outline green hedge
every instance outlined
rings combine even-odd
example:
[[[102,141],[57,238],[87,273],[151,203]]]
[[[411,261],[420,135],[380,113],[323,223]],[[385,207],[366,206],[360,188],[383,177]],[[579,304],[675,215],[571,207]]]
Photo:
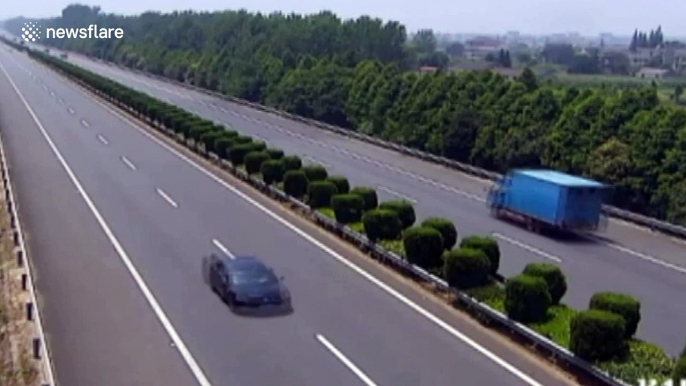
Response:
[[[276,182],[281,182],[283,179],[285,171],[284,163],[282,159],[273,159],[264,161],[261,166],[261,170],[262,177],[264,182],[269,185]]]
[[[349,193],[358,195],[363,198],[364,204],[364,211],[367,211],[378,208],[378,198],[375,190],[371,188],[367,187],[356,187],[351,190],[351,192]]]
[[[416,217],[414,209],[412,205],[409,201],[401,200],[393,200],[391,201],[382,202],[379,206],[380,209],[390,210],[396,212],[401,222],[404,229],[408,228],[414,224]]]
[[[634,335],[638,327],[641,318],[640,311],[640,302],[631,296],[619,293],[609,292],[595,293],[590,300],[589,308],[611,312],[616,314],[622,317],[626,323],[625,328],[625,338],[629,338]]]
[[[494,274],[498,272],[500,261],[500,250],[497,241],[491,237],[485,236],[470,236],[465,238],[460,242],[460,247],[478,249],[483,251],[490,260],[490,274]]]
[[[445,250],[451,250],[455,245],[457,240],[458,234],[456,229],[454,225],[450,220],[442,218],[435,218],[426,218],[421,224],[424,227],[428,227],[433,228],[440,232],[442,237],[443,242],[443,246]]]
[[[226,160],[230,160],[230,151],[234,144],[234,140],[231,138],[221,136],[216,138],[214,144],[214,151],[219,158]]]
[[[365,213],[362,218],[365,233],[370,240],[374,242],[378,240],[393,240],[397,239],[401,236],[402,228],[402,224],[396,212],[382,209],[373,209]]]
[[[536,276],[542,278],[546,283],[552,300],[552,304],[557,305],[563,297],[567,290],[566,278],[559,267],[555,265],[547,263],[531,263],[526,265],[523,274],[531,276]]]
[[[214,152],[216,154],[214,145],[216,140],[222,136],[222,132],[214,130],[206,132],[201,135],[200,140],[204,145],[206,151],[210,152]]]
[[[620,316],[610,312],[599,310],[590,310],[581,312],[574,316],[570,324],[570,350],[576,355],[584,359],[591,361],[598,361],[609,360],[623,353],[626,347],[625,334],[625,320]]]
[[[300,199],[304,197],[307,192],[309,182],[304,172],[300,170],[289,170],[284,175],[284,192],[289,195],[296,198]]]
[[[247,154],[254,151],[253,143],[246,143],[238,144],[237,142],[229,149],[229,159],[232,165],[237,166],[243,165],[245,158]]]
[[[346,224],[358,222],[362,219],[363,209],[364,202],[360,196],[351,194],[337,194],[332,197],[331,206],[334,212],[336,220],[341,223]]]
[[[483,251],[476,249],[464,248],[460,248],[446,252],[444,258],[444,267],[443,269],[446,280],[451,287],[462,289],[468,289],[483,285],[488,281],[488,277],[490,266],[490,261]]]
[[[287,156],[284,156],[283,159],[286,172],[287,171],[293,170],[297,170],[301,169],[302,165],[302,161],[301,161],[300,157],[291,155]]]
[[[280,149],[272,148],[268,148],[266,151],[271,159],[276,160],[285,158],[284,157],[284,151]]]
[[[338,193],[340,194],[344,194],[349,193],[350,189],[350,186],[348,181],[346,177],[342,176],[330,176],[326,178],[326,180],[334,184],[337,188]]]
[[[544,278],[526,275],[518,275],[507,280],[506,284],[505,307],[508,317],[518,321],[526,323],[542,321],[546,317],[548,309],[552,303],[546,282]]]
[[[326,170],[323,166],[315,165],[302,166],[300,170],[304,172],[308,178],[309,181],[319,181],[324,180],[329,176]]]
[[[680,386],[681,379],[682,380],[686,380],[686,357],[682,357],[678,359],[673,372],[672,377],[675,383],[675,385],[673,386]]]
[[[426,269],[439,268],[443,265],[442,255],[444,251],[443,244],[443,240],[440,232],[433,228],[420,226],[406,229],[403,233],[403,243],[406,259],[411,263]]]
[[[269,160],[269,155],[264,151],[253,151],[245,155],[244,162],[246,172],[252,175],[260,172],[262,165],[265,161]]]
[[[308,186],[308,192],[307,190],[308,199],[308,203],[311,208],[315,208],[330,207],[332,198],[337,192],[336,186],[330,182],[326,181],[311,181]]]

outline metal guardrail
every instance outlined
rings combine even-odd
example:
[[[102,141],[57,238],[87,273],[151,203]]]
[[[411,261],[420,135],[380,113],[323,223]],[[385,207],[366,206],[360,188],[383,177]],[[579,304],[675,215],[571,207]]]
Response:
[[[449,286],[446,281],[409,262],[368,239],[365,235],[355,231],[345,225],[341,224],[317,211],[312,209],[308,205],[277,188],[253,177],[243,170],[234,167],[211,152],[206,152],[200,146],[196,146],[188,141],[182,140],[171,130],[166,128],[160,123],[153,122],[147,121],[173,139],[186,145],[193,151],[207,158],[228,172],[270,196],[289,204],[322,227],[354,245],[363,252],[369,254],[374,258],[392,266],[401,271],[433,285],[438,291],[454,295],[457,303],[469,311],[476,314],[480,317],[531,343],[534,348],[549,355],[558,361],[562,361],[568,366],[580,371],[607,386],[629,386],[628,384],[611,376],[584,360],[575,356],[572,352],[524,325],[512,320],[502,313]],[[111,98],[83,82],[66,74],[78,83],[134,115],[139,116],[134,110],[120,101]]]
[[[410,156],[434,163],[478,177],[493,181],[504,175],[477,167],[408,147],[346,129],[285,112],[271,107],[251,102],[238,98],[195,86],[187,83],[181,82],[145,71],[134,69],[115,63],[99,61],[108,65],[113,65],[126,71],[131,71],[163,82],[177,85],[191,90],[272,114],[320,128],[342,135],[398,152]],[[659,231],[674,236],[686,239],[686,227],[659,220],[651,217],[635,213],[608,205],[603,205],[603,212],[610,216],[647,227],[654,231]]]

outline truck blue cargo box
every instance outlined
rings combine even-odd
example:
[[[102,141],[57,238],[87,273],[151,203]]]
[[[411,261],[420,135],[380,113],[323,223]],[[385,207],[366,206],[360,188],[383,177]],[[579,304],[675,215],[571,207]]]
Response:
[[[608,190],[606,185],[595,181],[551,170],[540,170],[520,169],[511,171],[504,179],[502,188],[503,196],[500,205],[509,211],[523,215],[557,227],[571,229],[594,228],[598,225],[602,206]]]

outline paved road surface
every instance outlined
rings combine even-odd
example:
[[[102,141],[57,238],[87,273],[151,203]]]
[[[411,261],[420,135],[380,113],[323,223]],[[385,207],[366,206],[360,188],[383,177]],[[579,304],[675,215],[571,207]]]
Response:
[[[556,375],[512,346],[420,294],[355,252],[243,186],[235,187],[207,173],[116,115],[70,83],[17,52],[10,52],[0,48],[0,117],[19,196],[20,209],[29,230],[29,243],[35,264],[57,376],[62,385],[188,385],[194,383],[220,385],[449,385],[458,380],[469,385],[564,385]],[[287,317],[258,319],[233,316],[200,280],[200,257],[206,252],[258,255],[284,275],[293,295],[295,312]],[[93,207],[86,206],[85,192]],[[31,118],[24,104],[36,115]],[[94,209],[101,216],[95,222]],[[155,304],[155,313],[146,301]]]
[[[353,185],[376,186],[383,199],[404,198],[414,201],[419,218],[438,215],[446,216],[454,221],[460,235],[493,233],[500,238],[504,256],[501,265],[501,273],[510,276],[519,273],[527,263],[537,261],[559,263],[568,277],[570,289],[564,301],[577,308],[586,308],[592,294],[599,291],[613,290],[631,294],[643,301],[642,319],[638,335],[667,349],[670,354],[678,354],[686,339],[686,307],[679,307],[686,285],[686,244],[664,236],[612,221],[603,236],[605,240],[591,239],[561,241],[533,234],[519,227],[490,218],[483,202],[487,184],[464,174],[309,126],[147,77],[70,53],[71,62],[178,105],[205,117],[225,124],[245,133],[267,140],[270,145],[284,149],[288,153],[302,155],[306,161],[324,163],[331,172],[349,177]]]

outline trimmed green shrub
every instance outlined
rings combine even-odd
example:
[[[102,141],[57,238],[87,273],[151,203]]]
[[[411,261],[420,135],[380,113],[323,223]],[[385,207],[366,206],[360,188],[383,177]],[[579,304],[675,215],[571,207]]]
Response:
[[[273,148],[269,148],[265,151],[269,154],[270,159],[276,160],[285,158],[284,157],[284,151],[280,149]]]
[[[443,240],[443,248],[446,250],[450,250],[455,246],[457,239],[458,234],[454,225],[450,220],[442,218],[427,218],[420,224],[424,227],[428,227],[433,228],[440,232]]]
[[[675,365],[672,377],[675,383],[675,386],[680,385],[681,380],[686,380],[686,357],[682,357],[677,360],[677,361]]]
[[[262,164],[266,161],[269,160],[269,156],[266,152],[262,151],[253,151],[245,155],[244,162],[246,171],[250,174],[254,174],[260,172]]]
[[[283,160],[277,159],[270,159],[262,163],[261,168],[261,172],[263,180],[266,184],[271,184],[275,182],[281,182],[283,178],[285,170]]]
[[[234,144],[233,139],[221,136],[216,138],[214,144],[214,151],[220,159],[229,160],[230,156],[230,150]]]
[[[283,158],[284,164],[286,171],[294,170],[298,170],[302,168],[302,162],[299,156],[291,155],[289,156],[284,156]]]
[[[487,282],[490,265],[490,261],[483,251],[476,249],[464,248],[460,248],[445,252],[444,258],[444,267],[443,269],[446,280],[451,287],[461,289],[467,289],[483,285]]]
[[[365,233],[370,240],[374,242],[381,239],[384,240],[394,240],[400,237],[402,230],[402,224],[396,212],[388,210],[378,209],[373,209],[363,214],[362,220]]]
[[[253,142],[253,141],[252,137],[241,135],[239,135],[235,137],[235,142],[238,144],[245,144]]]
[[[253,151],[265,151],[267,148],[266,143],[261,141],[256,141],[251,143]]]
[[[629,338],[633,336],[636,331],[641,318],[640,311],[641,304],[637,299],[625,294],[610,292],[601,292],[593,295],[590,301],[589,308],[591,309],[607,311],[621,316],[625,322],[625,338]]]
[[[375,190],[371,188],[367,187],[354,187],[349,193],[358,195],[363,198],[364,204],[364,211],[368,211],[377,208],[378,204],[378,198]]]
[[[192,140],[198,141],[203,134],[209,132],[211,132],[212,128],[212,125],[197,125],[190,128],[189,133],[189,138],[194,139]]]
[[[483,251],[490,260],[491,264],[490,274],[494,274],[498,272],[500,261],[500,250],[497,241],[491,237],[485,236],[467,236],[460,243],[460,247],[479,249]]]
[[[360,196],[351,194],[337,194],[332,197],[331,206],[334,212],[336,220],[341,223],[346,224],[357,222],[361,220],[364,202]]]
[[[306,194],[309,182],[305,173],[300,170],[291,170],[284,173],[284,192],[289,195],[296,198],[300,199]]]
[[[620,316],[610,312],[599,310],[589,310],[580,312],[573,317],[570,324],[570,350],[576,355],[583,359],[591,361],[602,361],[611,359],[622,353],[626,347],[625,334],[625,320]]]
[[[223,133],[219,131],[214,130],[203,133],[202,136],[201,134],[200,140],[204,145],[205,146],[205,150],[209,152],[215,152],[214,145],[215,142],[217,138],[221,137]]]
[[[379,206],[380,209],[384,209],[393,211],[397,213],[404,229],[408,228],[414,224],[416,217],[414,209],[411,202],[403,200],[391,200],[393,201],[382,202]]]
[[[443,246],[443,240],[440,232],[434,228],[418,226],[406,229],[403,233],[403,244],[407,260],[411,263],[423,268],[438,268],[442,266],[442,255],[444,251]]]
[[[566,292],[567,288],[566,278],[559,267],[553,264],[545,263],[531,263],[526,265],[523,274],[542,278],[546,282],[551,298],[553,304],[558,304]]]
[[[231,163],[235,166],[243,165],[246,155],[251,152],[254,151],[252,143],[245,143],[241,144],[236,143],[230,148],[229,153],[229,159]]]
[[[508,279],[506,283],[505,308],[508,315],[511,319],[526,323],[542,321],[546,317],[547,311],[552,303],[547,284],[543,278],[534,276],[524,275],[519,275]]]
[[[300,168],[306,175],[311,182],[316,181],[320,181],[324,180],[329,176],[325,168],[319,165],[307,165]]]
[[[308,185],[308,203],[311,208],[317,208],[328,207],[331,205],[332,197],[337,193],[337,189],[335,185],[330,182],[326,181],[311,181]]]
[[[348,181],[346,177],[342,176],[330,176],[326,178],[326,180],[334,184],[337,188],[338,193],[341,194],[345,194],[349,193],[350,189],[350,186]]]

